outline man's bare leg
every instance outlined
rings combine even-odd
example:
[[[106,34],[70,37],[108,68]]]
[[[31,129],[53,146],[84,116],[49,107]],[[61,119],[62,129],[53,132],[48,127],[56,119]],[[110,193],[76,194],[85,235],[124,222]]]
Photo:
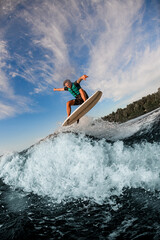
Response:
[[[82,88],[80,89],[79,90],[80,94],[82,99],[83,99],[84,103],[87,99],[87,97],[85,92]],[[77,121],[77,125],[79,122],[79,118]]]
[[[71,100],[67,102],[67,115],[70,116],[71,112],[71,106],[74,105],[75,101],[76,100]]]
[[[84,102],[88,99],[87,98],[86,94],[82,88],[80,89],[79,90],[80,94]]]

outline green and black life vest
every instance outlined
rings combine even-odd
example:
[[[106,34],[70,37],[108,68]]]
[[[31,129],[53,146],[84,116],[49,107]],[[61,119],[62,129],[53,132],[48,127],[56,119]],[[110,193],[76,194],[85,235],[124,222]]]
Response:
[[[78,86],[75,86],[74,82],[73,84],[72,82],[72,87],[67,89],[69,90],[68,91],[75,97],[76,97],[80,94],[79,89],[82,87]]]

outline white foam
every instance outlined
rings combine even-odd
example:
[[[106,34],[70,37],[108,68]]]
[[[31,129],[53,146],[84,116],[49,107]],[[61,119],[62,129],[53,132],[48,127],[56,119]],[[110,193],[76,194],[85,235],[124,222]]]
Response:
[[[86,116],[85,115],[82,119],[81,117],[79,124],[76,123],[70,126],[66,127],[60,127],[57,131],[57,133],[61,132],[65,132],[69,131],[74,132],[87,134],[95,137],[102,138],[106,138],[106,139],[115,141],[123,139],[131,136],[138,131],[144,129],[150,128],[150,127],[154,122],[156,118],[160,115],[160,108],[150,113],[144,115],[135,119],[134,119],[122,124],[108,122],[101,119],[96,119]]]
[[[139,144],[132,147],[128,147],[124,146],[122,141],[118,141],[113,144],[108,143],[103,139],[96,141],[91,140],[85,137],[84,134],[80,134],[76,135],[72,133],[60,133],[54,140],[48,139],[33,147],[28,152],[28,156],[27,158],[23,155],[16,154],[3,156],[0,162],[0,177],[3,178],[4,182],[14,187],[22,188],[24,191],[31,192],[44,196],[47,195],[58,201],[64,200],[66,198],[77,198],[82,197],[93,198],[98,204],[113,194],[121,194],[124,187],[142,187],[150,191],[160,190],[159,172],[160,166],[160,144],[156,143],[152,144],[148,143]]]

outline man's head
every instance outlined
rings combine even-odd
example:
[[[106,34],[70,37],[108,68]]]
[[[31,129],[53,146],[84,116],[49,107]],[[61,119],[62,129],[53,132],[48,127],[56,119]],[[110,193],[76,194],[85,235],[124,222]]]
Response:
[[[63,86],[65,86],[69,88],[71,88],[72,84],[70,80],[68,79],[67,79],[63,82]]]

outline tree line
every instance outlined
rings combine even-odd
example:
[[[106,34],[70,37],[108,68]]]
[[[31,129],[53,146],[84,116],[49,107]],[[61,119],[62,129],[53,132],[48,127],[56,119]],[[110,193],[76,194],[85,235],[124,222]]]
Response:
[[[160,88],[158,88],[158,90],[156,93],[150,94],[137,101],[134,102],[128,105],[127,106],[127,107],[123,109],[121,108],[117,109],[117,111],[110,114],[106,116],[102,117],[103,120],[111,122],[117,122],[122,123],[137,117],[149,112],[156,109],[160,107]]]

